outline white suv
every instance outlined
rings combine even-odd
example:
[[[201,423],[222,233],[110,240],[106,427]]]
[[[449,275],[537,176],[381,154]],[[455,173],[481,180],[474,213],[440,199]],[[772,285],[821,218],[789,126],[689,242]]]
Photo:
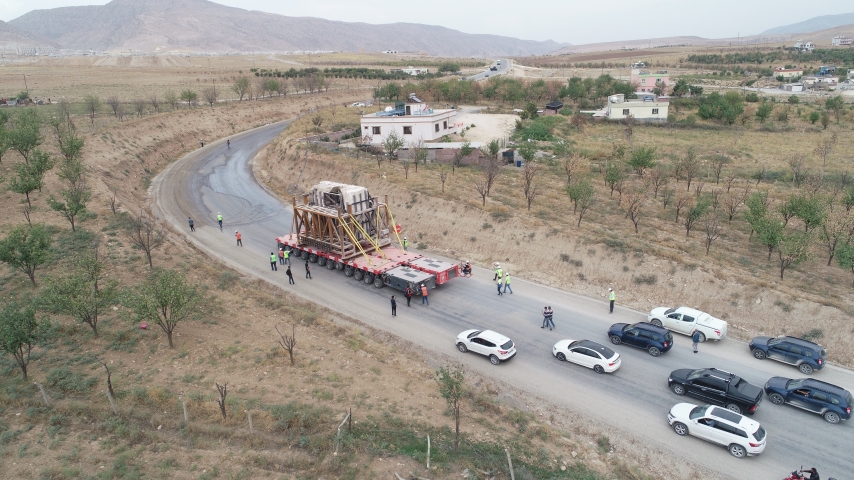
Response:
[[[682,306],[677,308],[659,307],[652,310],[648,316],[647,322],[666,328],[672,331],[690,336],[695,329],[700,332],[700,341],[713,340],[722,340],[727,334],[727,322],[713,317],[707,313],[691,308]]]
[[[688,403],[680,403],[672,407],[668,415],[668,421],[676,433],[683,436],[689,434],[726,447],[733,456],[740,458],[750,455],[759,455],[764,451],[766,444],[766,432],[758,422],[721,407],[708,405],[700,406]]]
[[[500,334],[490,330],[468,330],[459,334],[456,339],[456,345],[460,352],[464,353],[471,351],[487,356],[493,365],[497,365],[515,356],[516,350],[514,343],[508,338]]]

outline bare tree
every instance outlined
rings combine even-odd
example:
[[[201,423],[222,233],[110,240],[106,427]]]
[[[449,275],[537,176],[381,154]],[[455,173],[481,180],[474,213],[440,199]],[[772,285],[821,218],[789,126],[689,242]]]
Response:
[[[277,326],[275,328],[280,338],[278,342],[281,347],[288,352],[290,360],[291,365],[294,365],[294,351],[296,343],[295,334],[295,325],[292,325],[292,335],[282,335]]]
[[[735,193],[729,193],[723,198],[724,209],[727,214],[729,223],[731,223],[734,217],[738,212],[741,206],[745,200],[745,196]]]
[[[730,161],[729,157],[725,155],[719,154],[714,157],[712,164],[712,170],[715,177],[715,184],[718,184],[723,171],[724,166]]]
[[[149,103],[155,111],[159,113],[160,106],[161,104],[157,94],[152,94],[149,98]]]
[[[138,115],[138,118],[142,116],[145,110],[145,108],[148,102],[145,99],[141,98],[136,98],[133,102],[135,110]]]
[[[634,118],[632,115],[628,115],[624,120],[621,125],[621,132],[625,138],[629,146],[630,150],[634,150],[633,148]]]
[[[726,178],[725,182],[726,188],[726,192],[729,193],[731,189],[738,177],[734,172],[729,172]]]
[[[419,163],[425,163],[429,153],[426,145],[422,138],[420,138],[415,142],[411,142],[409,145],[409,150],[413,161],[415,165],[415,171],[417,174]]]
[[[562,164],[566,177],[566,181],[567,185],[571,185],[573,175],[577,173],[581,169],[583,169],[584,164],[583,157],[577,153],[573,153],[572,155],[567,158],[563,159]]]
[[[535,180],[541,170],[542,166],[536,162],[526,161],[523,173],[523,190],[527,204],[527,209],[530,210],[532,203],[538,195],[540,193],[538,187],[535,183]]]
[[[22,207],[22,213],[27,221],[29,225],[32,225],[31,218],[32,208],[30,204],[28,203]]]
[[[217,102],[218,98],[218,93],[215,86],[209,86],[202,89],[202,96],[206,103],[208,103],[211,107]]]
[[[115,395],[112,384],[111,379],[111,372],[106,363],[96,357],[97,360],[105,367],[107,374],[107,383],[108,391],[112,397],[115,397]]]
[[[112,110],[114,112],[114,116],[118,117],[117,112],[118,108],[121,103],[118,97],[114,95],[109,97],[108,97],[105,102]]]
[[[675,221],[678,223],[679,221],[680,213],[682,209],[687,207],[692,204],[693,201],[690,196],[686,195],[681,195],[677,197],[675,203],[676,213],[676,217]]]
[[[670,178],[669,174],[660,164],[649,170],[646,176],[646,180],[653,190],[654,198],[657,198],[659,191],[662,187],[666,186]]]
[[[712,200],[712,207],[715,211],[718,208],[720,200],[720,197],[723,191],[723,189],[719,188],[715,188],[711,190]]]
[[[164,243],[166,237],[165,232],[162,227],[158,225],[154,219],[142,211],[139,216],[130,218],[125,223],[125,231],[128,238],[133,246],[144,251],[150,267],[153,268],[152,257],[152,251],[160,246]]]
[[[444,193],[445,189],[445,185],[448,175],[447,171],[445,170],[443,166],[441,166],[439,172],[439,178],[441,182],[442,186],[442,193]]]
[[[665,187],[662,191],[662,195],[663,207],[665,210],[671,202],[675,194],[675,190],[666,188]]]
[[[636,233],[638,233],[638,225],[642,215],[642,210],[644,198],[644,190],[640,189],[632,189],[620,197],[620,205],[626,212],[626,218],[628,218],[632,221]]]
[[[408,173],[410,169],[411,165],[411,161],[405,160],[401,162],[401,165],[404,170],[405,174],[405,179],[408,179]]]
[[[700,166],[699,160],[696,154],[694,147],[689,147],[684,157],[679,160],[681,176],[687,180],[687,186],[686,190],[690,191],[691,181],[697,176]]]
[[[826,165],[827,159],[831,153],[837,142],[838,139],[836,131],[835,133],[834,131],[830,137],[826,137],[819,141],[816,147],[813,151],[815,155],[822,159],[823,165],[827,166]]]
[[[94,95],[86,95],[83,100],[84,106],[86,110],[90,117],[92,125],[94,126],[94,119],[96,114],[100,107],[101,102],[98,96]]]
[[[482,206],[486,207],[485,206],[485,200],[487,196],[487,187],[485,178],[479,178],[481,179],[475,180],[474,185],[475,189],[482,198]]]
[[[226,405],[227,389],[228,382],[225,382],[224,385],[215,384],[218,391],[218,395],[217,402],[219,406],[223,419],[227,419],[226,409]]]
[[[124,104],[120,103],[117,108],[116,113],[116,114],[119,119],[122,123],[126,113]]]
[[[277,94],[280,96],[285,96],[288,94],[289,90],[288,83],[289,83],[287,78],[286,77],[282,77],[278,82]]]
[[[796,187],[800,187],[803,181],[805,172],[805,167],[806,161],[804,156],[800,154],[796,154],[790,158],[788,164],[792,172],[792,180]]]
[[[110,208],[113,214],[116,215],[117,213],[116,209],[117,205],[117,190],[113,190],[113,191],[110,197]]]
[[[696,184],[695,189],[695,194],[698,198],[701,195],[705,185],[705,182],[701,181]]]
[[[700,219],[700,226],[705,235],[705,243],[706,253],[708,256],[712,242],[718,239],[721,233],[721,226],[718,217],[712,212],[708,212]]]

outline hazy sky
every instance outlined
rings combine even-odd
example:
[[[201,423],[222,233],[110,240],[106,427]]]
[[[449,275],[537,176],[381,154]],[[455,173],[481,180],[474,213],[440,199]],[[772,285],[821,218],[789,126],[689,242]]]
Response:
[[[552,40],[576,44],[685,35],[718,38],[755,34],[773,27],[799,22],[815,16],[844,13],[853,9],[842,0],[812,0],[806,3],[792,0],[721,0],[701,2],[687,0],[660,0],[647,3],[623,0],[433,0],[421,2],[406,0],[219,0],[215,3],[247,9],[293,16],[310,16],[342,21],[380,23],[405,22],[439,25],[469,33],[488,33],[535,40]],[[105,0],[0,0],[0,20],[9,21],[31,10],[76,5],[109,3]]]

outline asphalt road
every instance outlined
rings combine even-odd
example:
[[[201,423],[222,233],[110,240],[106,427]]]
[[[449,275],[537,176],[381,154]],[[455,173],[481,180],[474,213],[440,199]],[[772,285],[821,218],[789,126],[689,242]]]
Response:
[[[467,77],[468,80],[480,80],[488,77],[501,75],[508,73],[512,66],[511,59],[500,59],[501,65],[494,63],[491,65],[497,67],[497,71],[486,70],[480,73]]]
[[[619,307],[609,316],[603,292],[601,299],[583,297],[514,278],[514,294],[497,295],[490,271],[476,267],[474,277],[455,279],[431,292],[429,307],[413,301],[411,309],[399,301],[398,316],[391,318],[388,297],[401,292],[368,286],[336,271],[313,265],[313,280],[304,279],[304,268],[298,260],[294,262],[296,285],[289,287],[284,271],[270,271],[269,256],[276,246],[274,238],[290,231],[292,211],[257,183],[251,169],[254,155],[287,126],[285,122],[254,129],[231,138],[231,148],[227,150],[224,139],[189,154],[155,177],[150,192],[157,215],[183,233],[189,241],[236,269],[271,281],[292,292],[418,344],[428,350],[451,356],[481,374],[490,376],[549,401],[558,408],[554,414],[581,415],[604,427],[626,433],[671,462],[686,462],[705,471],[702,478],[779,479],[801,465],[817,467],[824,478],[832,476],[840,480],[854,477],[854,460],[850,453],[854,444],[854,424],[829,425],[819,416],[788,406],[775,406],[766,397],[754,417],[768,431],[768,446],[762,456],[744,459],[732,458],[726,450],[692,437],[677,437],[665,420],[670,407],[691,397],[678,397],[667,388],[668,373],[679,368],[715,367],[736,373],[759,387],[771,376],[800,377],[796,369],[777,362],[754,360],[744,343],[731,339],[701,344],[699,354],[692,354],[689,338],[675,334],[675,348],[658,358],[628,346],[616,346],[624,361],[617,373],[598,375],[577,365],[559,362],[551,356],[551,346],[561,338],[588,339],[607,344],[607,329],[612,323],[642,321],[646,315]],[[517,344],[517,357],[499,366],[492,366],[485,357],[457,352],[453,342],[457,333],[470,328],[490,328],[511,337]],[[854,373],[832,365],[812,376],[854,390]],[[556,331],[539,329],[543,305],[551,305],[555,311]],[[235,247],[234,230],[242,231],[244,247]],[[215,225],[217,211],[224,215],[224,232]],[[195,219],[196,233],[190,233],[186,221],[189,215]],[[632,448],[630,443],[617,448]]]

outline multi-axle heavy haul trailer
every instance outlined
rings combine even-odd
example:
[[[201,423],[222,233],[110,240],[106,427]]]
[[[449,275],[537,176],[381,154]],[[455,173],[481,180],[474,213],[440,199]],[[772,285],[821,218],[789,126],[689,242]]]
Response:
[[[325,181],[316,185],[309,194],[303,196],[301,204],[293,199],[293,224],[290,234],[276,238],[279,248],[290,249],[292,257],[300,257],[329,269],[343,270],[345,275],[379,288],[386,286],[401,290],[411,287],[415,295],[421,295],[420,284],[432,289],[460,275],[459,265],[425,257],[419,254],[408,252],[394,244],[393,237],[401,245],[400,226],[396,224],[387,203],[387,198],[383,201],[371,196],[365,187]]]

